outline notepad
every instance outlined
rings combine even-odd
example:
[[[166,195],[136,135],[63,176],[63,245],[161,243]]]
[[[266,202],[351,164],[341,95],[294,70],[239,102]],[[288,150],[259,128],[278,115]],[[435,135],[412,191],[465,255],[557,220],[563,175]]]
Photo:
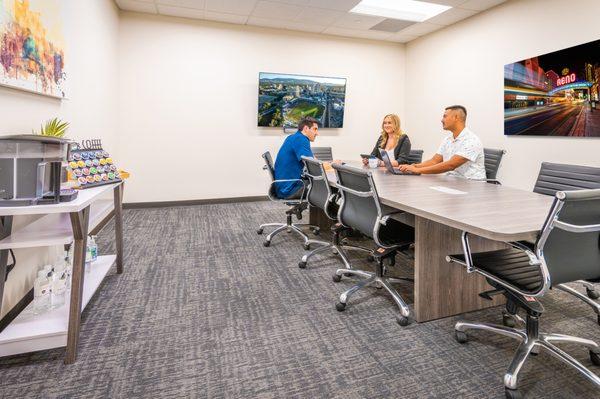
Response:
[[[460,195],[467,194],[467,192],[462,191],[446,187],[442,186],[430,186],[429,188],[434,190],[449,194],[456,195]]]

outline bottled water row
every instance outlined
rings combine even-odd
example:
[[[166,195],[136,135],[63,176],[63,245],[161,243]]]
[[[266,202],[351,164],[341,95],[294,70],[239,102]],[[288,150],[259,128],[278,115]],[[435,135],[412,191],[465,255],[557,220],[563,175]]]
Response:
[[[38,271],[37,277],[34,284],[33,314],[40,314],[50,310],[55,309],[65,304],[66,299],[70,296],[71,281],[73,264],[73,255],[74,245],[71,244],[69,250],[64,252],[62,256],[59,256],[53,265],[48,264]],[[90,272],[92,263],[97,260],[98,252],[95,236],[90,236],[87,241],[86,255],[85,260],[85,268],[86,274]]]

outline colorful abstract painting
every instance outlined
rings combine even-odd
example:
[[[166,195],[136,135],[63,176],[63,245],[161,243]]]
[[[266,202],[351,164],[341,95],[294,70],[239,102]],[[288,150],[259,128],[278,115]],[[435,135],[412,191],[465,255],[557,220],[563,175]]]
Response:
[[[55,97],[64,98],[66,79],[63,28],[62,0],[0,0],[0,85],[8,86]]]

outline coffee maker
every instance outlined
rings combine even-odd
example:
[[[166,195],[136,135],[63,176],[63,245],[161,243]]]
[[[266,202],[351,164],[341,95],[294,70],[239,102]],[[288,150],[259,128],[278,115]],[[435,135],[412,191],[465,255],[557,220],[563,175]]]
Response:
[[[15,135],[11,136],[0,136],[0,207],[59,203],[61,199],[61,185],[62,163],[67,159],[69,148],[69,141],[64,139],[38,135]]]

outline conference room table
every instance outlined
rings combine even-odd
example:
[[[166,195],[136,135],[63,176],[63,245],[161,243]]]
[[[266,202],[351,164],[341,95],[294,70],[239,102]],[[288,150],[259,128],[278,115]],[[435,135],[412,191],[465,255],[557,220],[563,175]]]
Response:
[[[510,187],[445,175],[393,175],[383,168],[370,169],[359,162],[347,161],[346,164],[367,170],[372,174],[380,200],[385,205],[414,216],[415,239],[414,268],[414,317],[418,323],[499,305],[505,302],[502,295],[494,296],[492,302],[477,295],[484,291],[493,289],[482,276],[475,273],[467,273],[465,268],[445,262],[446,255],[462,253],[461,232],[468,232],[472,252],[486,251],[507,248],[506,242],[525,240],[535,241],[553,201],[552,197]],[[333,170],[327,170],[329,184],[335,187],[337,181]],[[317,212],[310,212],[311,224],[316,222]]]

